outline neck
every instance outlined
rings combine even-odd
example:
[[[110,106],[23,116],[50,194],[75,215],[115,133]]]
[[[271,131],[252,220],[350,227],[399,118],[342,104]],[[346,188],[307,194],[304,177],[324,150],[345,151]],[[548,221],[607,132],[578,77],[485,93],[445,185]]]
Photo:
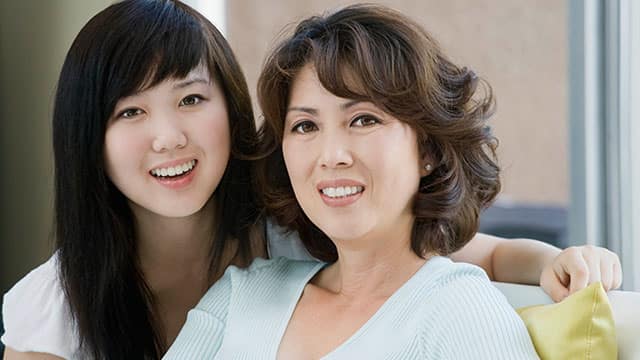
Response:
[[[207,288],[210,281],[209,267],[211,248],[214,240],[216,225],[215,203],[212,197],[202,209],[193,215],[181,218],[170,218],[161,216],[132,205],[136,221],[136,234],[140,266],[146,281],[155,294],[171,288],[185,279],[189,279],[191,284],[195,281],[200,283],[200,287]]]
[[[338,260],[318,275],[316,284],[327,289],[332,292],[348,297],[356,301],[360,299],[365,302],[369,299],[386,299],[411,278],[426,261],[414,253],[411,248],[411,225],[398,228],[405,229],[382,234],[370,234],[360,239],[354,239],[335,241],[338,252]]]

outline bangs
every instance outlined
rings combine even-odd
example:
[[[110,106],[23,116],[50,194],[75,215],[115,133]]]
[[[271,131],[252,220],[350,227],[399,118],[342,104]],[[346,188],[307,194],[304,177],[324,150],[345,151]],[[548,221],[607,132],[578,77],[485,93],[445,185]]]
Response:
[[[409,58],[420,54],[410,54],[412,48],[409,44],[409,39],[400,36],[392,37],[374,27],[365,28],[362,24],[349,24],[345,31],[335,30],[311,40],[307,62],[312,63],[316,70],[320,81],[325,88],[336,96],[355,100],[370,101],[384,108],[388,108],[389,100],[401,98],[408,95],[414,91],[416,79],[423,77],[424,67],[415,67]]]
[[[102,47],[103,53],[111,55],[104,67],[102,90],[104,95],[106,117],[110,114],[118,100],[150,88],[167,79],[186,77],[191,71],[199,66],[206,66],[210,77],[215,76],[215,65],[210,47],[205,37],[203,26],[176,4],[170,1],[138,1],[134,12],[124,7],[112,14],[114,24],[112,32],[107,32]]]
[[[323,87],[336,96],[355,100],[366,101],[373,101],[375,97],[375,92],[369,87],[365,85],[369,83],[368,75],[362,73],[357,65],[358,61],[352,56],[345,56],[345,54],[338,54],[334,55],[325,47],[323,48],[314,48],[312,58],[308,61],[314,66],[319,80]]]

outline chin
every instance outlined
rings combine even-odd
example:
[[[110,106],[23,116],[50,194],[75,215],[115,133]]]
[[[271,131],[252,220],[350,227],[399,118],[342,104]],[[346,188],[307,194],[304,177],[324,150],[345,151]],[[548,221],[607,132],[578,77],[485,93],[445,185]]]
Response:
[[[344,221],[340,224],[334,223],[329,226],[318,226],[318,228],[324,232],[331,240],[348,241],[352,239],[362,238],[368,233],[370,229],[366,229],[362,227],[358,226],[354,226],[353,222]]]
[[[173,201],[165,203],[161,203],[149,204],[149,206],[141,206],[146,210],[159,216],[167,218],[183,218],[191,216],[201,211],[207,203],[207,201],[197,201],[194,199],[181,199],[178,201]]]
[[[197,213],[202,209],[200,208],[178,208],[174,209],[171,209],[158,214],[164,217],[171,218],[185,218],[193,215]]]

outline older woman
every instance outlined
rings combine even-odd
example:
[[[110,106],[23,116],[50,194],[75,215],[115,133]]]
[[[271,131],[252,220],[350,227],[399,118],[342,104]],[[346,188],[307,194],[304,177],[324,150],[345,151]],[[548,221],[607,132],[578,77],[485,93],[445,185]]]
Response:
[[[428,33],[404,16],[386,8],[374,6],[350,6],[325,17],[313,17],[301,22],[292,36],[285,40],[268,59],[259,82],[260,102],[265,115],[264,142],[271,150],[259,170],[260,188],[270,212],[282,226],[298,232],[310,253],[324,262],[306,262],[284,259],[258,260],[244,271],[233,267],[211,288],[190,316],[166,358],[327,359],[377,358],[382,359],[522,359],[537,358],[523,323],[479,267],[454,263],[445,257],[463,246],[476,233],[479,211],[491,202],[499,190],[499,169],[494,159],[496,142],[486,123],[492,109],[491,91],[477,92],[480,81],[472,72],[451,63]]]

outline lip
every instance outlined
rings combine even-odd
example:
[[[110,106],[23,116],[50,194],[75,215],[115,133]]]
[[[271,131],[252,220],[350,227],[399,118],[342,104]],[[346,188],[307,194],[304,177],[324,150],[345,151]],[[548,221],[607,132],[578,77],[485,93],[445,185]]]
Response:
[[[193,157],[184,159],[168,162],[162,164],[157,167],[151,169],[155,169],[174,166],[182,164],[192,160],[196,160],[194,167],[185,175],[181,175],[173,178],[169,178],[157,177],[151,174],[151,170],[147,173],[158,183],[163,186],[173,190],[179,190],[184,188],[190,185],[193,181],[195,177],[196,173],[199,169],[199,161]]]
[[[335,180],[331,180],[323,181],[319,182],[316,186],[319,194],[321,198],[325,204],[331,207],[343,207],[348,206],[358,201],[366,189],[365,185],[362,183],[354,180],[348,179],[337,179]],[[321,189],[329,187],[347,187],[350,186],[358,186],[363,188],[363,191],[356,194],[337,198],[332,198],[322,193]]]
[[[324,188],[331,187],[337,187],[356,186],[360,186],[364,188],[365,186],[362,182],[354,181],[356,180],[346,179],[335,179],[333,180],[327,180],[318,182],[316,186],[317,190],[320,191]]]
[[[196,160],[197,163],[198,159],[194,156],[195,157],[186,157],[179,159],[166,162],[158,164],[148,169],[149,174],[151,170],[162,168],[172,167],[186,163],[192,160]]]

